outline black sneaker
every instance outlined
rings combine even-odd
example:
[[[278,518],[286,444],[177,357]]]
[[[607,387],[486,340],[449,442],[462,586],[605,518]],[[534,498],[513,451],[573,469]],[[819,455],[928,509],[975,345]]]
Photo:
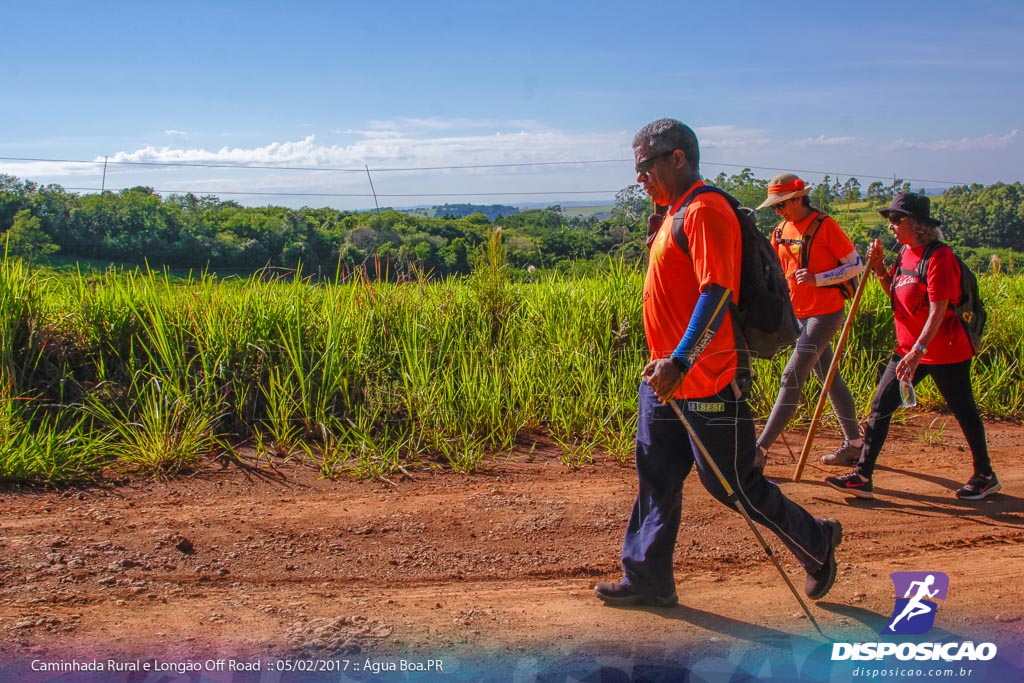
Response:
[[[637,592],[622,583],[609,583],[603,582],[597,584],[594,590],[596,597],[609,606],[633,606],[644,605],[660,607],[672,607],[678,605],[678,598],[675,592],[661,596]]]
[[[956,496],[961,499],[968,500],[980,500],[999,491],[1002,488],[994,473],[990,475],[984,475],[974,474],[966,484],[956,491]]]
[[[846,475],[835,477],[828,477],[824,480],[828,485],[837,490],[849,493],[861,498],[874,498],[872,480],[861,477],[856,469]]]
[[[805,592],[808,597],[814,600],[819,600],[827,594],[835,582],[837,574],[837,563],[835,557],[835,551],[842,541],[842,526],[837,520],[823,519],[819,521],[825,526],[830,546],[828,552],[826,561],[818,571],[811,573],[809,571],[805,583]]]

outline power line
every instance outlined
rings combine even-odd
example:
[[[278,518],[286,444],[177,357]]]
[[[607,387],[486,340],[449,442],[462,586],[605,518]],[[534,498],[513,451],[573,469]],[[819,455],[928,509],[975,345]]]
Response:
[[[295,197],[343,197],[354,198],[390,197],[397,198],[503,196],[575,195],[614,194],[620,190],[559,191],[513,192],[506,191],[496,192],[430,193],[362,193],[336,193],[290,192],[241,191],[170,190],[152,188],[153,192],[163,195],[181,195],[185,194],[202,195],[280,196]],[[100,192],[101,188],[79,187],[64,187],[65,191]]]
[[[837,173],[833,171],[826,171],[760,166],[714,162],[707,162],[701,161],[702,165],[720,166],[761,170],[786,172],[802,174],[843,177],[861,178],[879,180],[893,180],[893,175],[882,176],[878,175],[849,173]],[[901,178],[904,182],[928,183],[953,186],[958,185],[968,185],[968,182],[959,182],[929,179],[909,178]]]
[[[167,167],[248,169],[354,173],[364,173],[366,168],[350,168],[315,166],[293,166],[250,164],[233,164],[176,162],[118,161],[108,161],[112,164],[134,166]],[[460,170],[541,166],[578,165],[621,163],[630,161],[623,159],[599,160],[549,161],[487,164],[407,167],[369,168],[373,172],[404,172],[442,170]],[[21,157],[0,157],[1,161],[59,163],[96,165],[106,162],[97,160],[56,159]]]

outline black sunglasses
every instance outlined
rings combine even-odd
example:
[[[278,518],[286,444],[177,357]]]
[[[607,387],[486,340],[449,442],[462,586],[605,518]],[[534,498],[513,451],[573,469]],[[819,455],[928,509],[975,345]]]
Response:
[[[891,211],[888,216],[888,220],[890,224],[898,226],[902,221],[908,217],[907,215],[903,214],[898,214]]]
[[[646,175],[654,165],[654,162],[661,158],[671,155],[676,150],[670,150],[642,160],[636,164],[635,168],[637,175]]]

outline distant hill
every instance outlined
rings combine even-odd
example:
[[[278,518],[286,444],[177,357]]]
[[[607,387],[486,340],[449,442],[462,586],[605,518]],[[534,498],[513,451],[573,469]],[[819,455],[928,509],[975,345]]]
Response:
[[[614,204],[588,205],[578,204],[580,205],[561,205],[561,213],[566,216],[571,217],[593,218],[596,220],[601,221],[610,219]]]
[[[439,218],[447,216],[458,218],[476,214],[484,214],[490,222],[499,217],[510,216],[518,213],[519,209],[513,206],[502,205],[451,204],[447,204],[428,207],[421,207],[405,210],[406,213],[432,218]]]
[[[397,209],[402,212],[429,218],[441,218],[447,216],[458,218],[476,214],[484,214],[491,222],[500,217],[508,217],[522,211],[558,207],[561,214],[570,217],[594,218],[599,221],[610,219],[613,203],[599,204],[575,201],[552,204],[538,202],[521,204],[517,206],[501,205],[453,204],[412,207]]]

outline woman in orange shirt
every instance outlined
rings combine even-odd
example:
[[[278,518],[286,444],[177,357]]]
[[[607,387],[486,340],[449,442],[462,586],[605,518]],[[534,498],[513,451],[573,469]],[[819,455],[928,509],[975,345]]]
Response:
[[[839,285],[862,273],[865,267],[850,239],[836,221],[811,205],[808,196],[810,189],[797,175],[787,173],[775,176],[769,183],[768,197],[758,208],[773,207],[782,220],[773,234],[772,242],[788,280],[791,300],[801,328],[801,334],[783,373],[780,390],[771,413],[758,440],[758,460],[762,467],[769,449],[785,428],[799,406],[803,386],[812,370],[823,380],[833,359],[831,340],[844,321],[844,297]],[[842,377],[837,372],[829,389],[829,398],[846,439],[835,452],[822,457],[822,463],[833,465],[848,465],[857,462],[864,443],[857,418],[854,398]],[[808,234],[813,236],[809,242],[805,239]]]

